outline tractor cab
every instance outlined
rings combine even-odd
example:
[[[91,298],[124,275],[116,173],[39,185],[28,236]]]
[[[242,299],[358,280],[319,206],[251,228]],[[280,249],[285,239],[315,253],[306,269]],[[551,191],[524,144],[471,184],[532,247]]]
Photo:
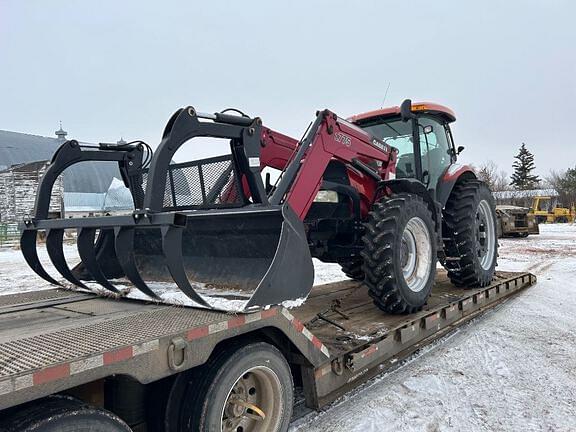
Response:
[[[449,124],[455,120],[455,113],[448,108],[437,104],[429,103],[418,103],[412,104],[410,100],[405,100],[402,105],[373,111],[353,116],[350,120],[357,125],[388,144],[399,150],[396,168],[396,178],[410,178],[419,180],[430,190],[437,190],[438,182],[450,165],[456,162],[457,155],[464,147],[455,148]]]

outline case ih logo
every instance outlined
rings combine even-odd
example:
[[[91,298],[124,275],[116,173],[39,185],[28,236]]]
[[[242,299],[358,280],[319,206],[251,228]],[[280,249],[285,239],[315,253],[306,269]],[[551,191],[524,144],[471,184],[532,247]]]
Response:
[[[334,135],[334,137],[335,141],[339,142],[348,147],[352,146],[351,145],[351,138],[348,136],[342,133],[339,132]]]
[[[383,150],[384,152],[389,153],[391,152],[391,146],[378,140],[379,139],[374,138],[372,141],[372,144],[377,147]]]

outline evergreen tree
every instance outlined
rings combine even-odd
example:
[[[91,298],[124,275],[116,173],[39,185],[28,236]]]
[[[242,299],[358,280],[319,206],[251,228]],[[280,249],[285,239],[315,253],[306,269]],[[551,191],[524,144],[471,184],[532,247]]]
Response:
[[[523,190],[532,189],[540,183],[540,178],[536,175],[532,175],[531,172],[535,169],[534,158],[533,154],[526,148],[525,143],[522,143],[518,153],[515,157],[516,160],[513,164],[514,172],[511,177],[511,185],[518,190]]]
[[[562,202],[565,206],[576,205],[576,167],[574,168],[569,168],[562,176],[559,180],[556,188],[560,195]]]

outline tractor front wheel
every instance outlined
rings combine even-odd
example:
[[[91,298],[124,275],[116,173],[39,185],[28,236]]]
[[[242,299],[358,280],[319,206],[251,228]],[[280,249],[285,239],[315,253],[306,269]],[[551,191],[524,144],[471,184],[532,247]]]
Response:
[[[434,223],[431,211],[421,197],[405,193],[399,193],[382,199],[376,203],[369,215],[363,240],[365,248],[362,252],[365,283],[369,289],[369,294],[379,308],[388,313],[398,314],[415,312],[425,304],[430,294],[435,277],[436,257],[436,245]]]

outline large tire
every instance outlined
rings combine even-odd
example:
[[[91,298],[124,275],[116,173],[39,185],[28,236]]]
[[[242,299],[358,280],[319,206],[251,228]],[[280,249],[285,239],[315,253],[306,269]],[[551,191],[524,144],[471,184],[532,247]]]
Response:
[[[444,265],[453,284],[459,287],[482,287],[490,284],[494,275],[497,258],[496,220],[494,199],[486,184],[477,180],[466,180],[458,183],[452,191],[443,213],[443,233],[446,258]]]
[[[539,224],[543,224],[547,223],[547,217],[545,216],[536,216],[536,222]]]
[[[349,261],[343,261],[339,262],[339,263],[344,274],[351,279],[357,281],[364,281],[363,260],[359,259]]]
[[[246,345],[233,345],[216,353],[208,363],[199,368],[180,374],[175,382],[170,395],[166,415],[166,432],[192,431],[197,432],[230,431],[257,432],[283,432],[287,430],[291,419],[293,402],[293,383],[290,368],[281,352],[269,343],[259,342]],[[266,415],[263,419],[258,413],[259,409]],[[241,417],[247,414],[253,418]],[[252,410],[250,405],[258,409]]]
[[[0,430],[4,432],[130,432],[131,430],[121,419],[111,412],[90,406],[74,398],[56,395],[34,402],[15,412],[0,424]]]
[[[365,283],[369,289],[369,294],[380,309],[391,314],[412,313],[418,310],[426,303],[434,282],[437,249],[434,225],[431,211],[421,197],[405,193],[400,193],[383,199],[376,203],[369,215],[363,240],[365,249],[361,253],[364,263]]]

